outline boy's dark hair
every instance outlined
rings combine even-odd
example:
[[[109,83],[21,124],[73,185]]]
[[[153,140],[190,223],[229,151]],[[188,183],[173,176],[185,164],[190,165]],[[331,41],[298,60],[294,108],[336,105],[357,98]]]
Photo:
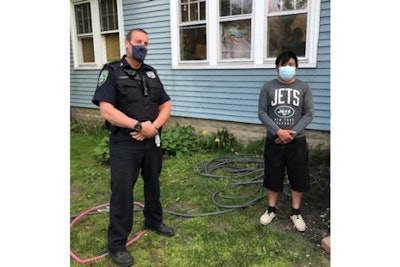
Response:
[[[144,29],[139,28],[135,28],[133,29],[132,29],[128,32],[126,36],[126,40],[130,41],[132,33],[135,31],[138,31],[143,33],[148,34]]]
[[[292,58],[295,60],[296,68],[298,67],[298,61],[297,57],[295,53],[291,51],[285,51],[278,55],[278,57],[276,59],[275,64],[277,68],[281,62],[282,65],[287,64],[291,57]]]

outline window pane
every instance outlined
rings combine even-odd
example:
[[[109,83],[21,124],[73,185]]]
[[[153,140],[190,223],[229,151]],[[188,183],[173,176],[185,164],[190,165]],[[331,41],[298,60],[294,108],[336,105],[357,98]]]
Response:
[[[267,34],[268,38],[267,49],[267,57],[276,57],[280,53],[286,50],[291,50],[296,53],[297,56],[305,56],[307,20],[307,14],[299,14],[295,15],[280,16],[268,17],[268,30]]]
[[[307,0],[270,0],[269,3],[269,12],[273,12],[291,10],[296,10],[307,9]]]
[[[201,1],[203,2],[200,2],[200,20],[205,20],[206,18],[206,5],[205,1]]]
[[[180,48],[180,56],[181,60],[207,60],[207,51],[206,47],[207,43],[206,34],[206,25],[197,25],[195,26],[186,26],[180,28],[180,43],[181,41]]]
[[[190,3],[186,3],[189,1],[184,1],[180,0],[180,22],[197,21],[201,20],[205,20],[206,16],[206,4],[205,0],[190,0]]]
[[[181,4],[181,22],[187,22],[189,20],[188,15],[188,6],[187,4],[183,4],[182,6]]]
[[[114,30],[118,29],[118,17],[116,1],[114,0],[102,0],[99,2],[100,6],[100,15],[101,31],[107,31]]]
[[[81,45],[83,62],[93,62],[95,61],[94,57],[94,53],[93,38],[89,37],[91,38],[80,38],[80,43]]]
[[[119,39],[119,35],[118,33],[114,33],[112,34],[106,34],[105,37],[106,43],[106,47],[107,61],[114,61],[120,59]]]
[[[251,14],[252,12],[252,0],[220,0],[220,16],[230,16],[234,15]]]
[[[241,20],[226,22],[222,22],[220,27],[221,37],[221,52],[220,59],[226,59],[243,58],[247,59],[251,57],[251,19],[247,20]]]
[[[77,33],[79,34],[92,33],[91,14],[90,3],[86,3],[84,4],[76,5],[75,8],[76,23]]]
[[[199,19],[199,15],[198,4],[196,3],[191,3],[190,6],[190,21],[198,21]]]

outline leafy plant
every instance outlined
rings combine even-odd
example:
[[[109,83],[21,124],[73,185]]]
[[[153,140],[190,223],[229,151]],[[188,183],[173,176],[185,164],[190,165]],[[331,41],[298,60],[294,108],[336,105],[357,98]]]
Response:
[[[108,164],[110,160],[109,145],[109,138],[108,136],[104,136],[100,141],[98,145],[93,151],[93,153],[94,157],[102,163],[104,164]]]
[[[217,130],[217,132],[211,132],[209,135],[206,131],[202,131],[200,134],[199,143],[200,141],[200,146],[205,150],[214,152],[220,150],[220,151],[233,152],[238,148],[239,144],[237,140],[233,134],[228,131],[226,127],[222,127],[222,128]]]
[[[73,132],[77,132],[75,133],[79,132],[82,127],[81,124],[80,124],[75,120],[71,120],[70,125],[70,131]]]
[[[162,140],[162,145],[164,154],[179,157],[186,155],[190,155],[194,153],[200,151],[197,142],[197,137],[194,131],[194,127],[189,125],[190,126],[182,126],[177,123],[174,127],[163,131],[161,136]]]

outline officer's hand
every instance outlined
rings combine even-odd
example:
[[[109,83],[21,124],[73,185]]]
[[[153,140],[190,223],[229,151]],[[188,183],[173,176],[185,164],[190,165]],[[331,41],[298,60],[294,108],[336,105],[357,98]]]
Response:
[[[141,130],[140,132],[131,132],[130,135],[131,135],[133,139],[140,141],[142,141],[146,138],[145,136],[141,134]]]
[[[157,130],[151,122],[152,121],[146,121],[142,123],[142,130],[138,133],[137,137],[138,137],[140,136],[144,138],[142,140],[146,138],[151,138],[157,134]],[[138,138],[137,140],[139,140]]]

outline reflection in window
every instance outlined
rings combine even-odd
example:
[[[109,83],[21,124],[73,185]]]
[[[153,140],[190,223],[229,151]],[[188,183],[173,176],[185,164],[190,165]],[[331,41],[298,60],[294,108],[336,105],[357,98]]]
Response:
[[[306,57],[307,23],[307,10],[302,8],[307,6],[307,1],[272,1],[269,3],[275,3],[282,4],[277,7],[285,10],[296,7],[300,7],[296,15],[291,12],[289,16],[285,11],[274,13],[267,18],[267,41],[268,39],[267,48],[267,57],[275,57],[283,51],[290,50],[294,52],[298,57]]]
[[[181,22],[185,22],[196,21],[205,20],[205,10],[206,4],[205,0],[190,0],[190,4],[187,0],[181,0],[180,9],[180,14]]]
[[[106,31],[117,30],[118,28],[118,18],[117,5],[115,0],[101,0],[103,1],[99,1],[100,7],[99,5],[100,11],[100,19],[101,31]]]
[[[292,10],[307,9],[307,0],[270,0],[269,3],[269,12],[276,12],[281,11]]]
[[[252,8],[252,0],[220,0],[220,59],[251,59],[251,30]]]
[[[91,14],[90,3],[86,3],[84,4],[76,5],[75,8],[75,14],[76,22],[77,34],[93,33],[92,32]]]
[[[245,14],[251,14],[252,12],[252,1],[250,0],[221,0],[220,3],[220,15],[221,17],[225,16],[229,16]]]
[[[225,22],[221,22],[221,59],[250,58],[251,54],[251,20],[237,20],[239,21]]]
[[[179,57],[183,60],[207,60],[206,37],[206,25],[199,25],[197,26],[185,26],[180,28],[181,52]]]

